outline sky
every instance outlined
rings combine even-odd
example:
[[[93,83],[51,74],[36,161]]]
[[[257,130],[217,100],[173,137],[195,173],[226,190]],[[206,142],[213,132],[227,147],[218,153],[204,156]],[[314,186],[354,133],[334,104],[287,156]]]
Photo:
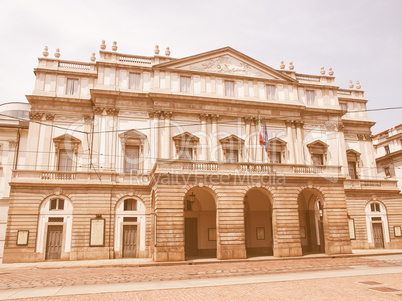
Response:
[[[0,0],[0,103],[13,102],[26,102],[26,96],[32,93],[35,79],[33,71],[45,46],[49,47],[49,56],[53,57],[56,48],[60,48],[61,59],[89,62],[93,51],[97,57],[101,40],[106,40],[107,50],[111,49],[112,42],[117,40],[118,52],[139,55],[152,56],[155,45],[159,45],[163,54],[166,47],[170,47],[172,57],[180,58],[223,47],[229,46],[271,67],[279,69],[280,61],[284,60],[287,70],[289,61],[293,61],[296,72],[319,75],[321,66],[328,70],[332,66],[337,86],[348,88],[350,80],[360,82],[368,102],[369,118],[377,124],[371,130],[375,134],[402,123],[402,109],[376,111],[376,109],[400,107],[402,103],[399,92],[402,81],[402,17],[402,0],[336,0],[287,0],[277,1],[267,0],[219,0],[187,1],[181,0],[159,1],[116,0],[110,1],[100,0],[94,1]]]

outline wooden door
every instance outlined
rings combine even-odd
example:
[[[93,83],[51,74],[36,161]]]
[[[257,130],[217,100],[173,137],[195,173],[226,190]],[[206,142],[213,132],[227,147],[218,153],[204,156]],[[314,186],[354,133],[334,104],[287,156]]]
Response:
[[[381,223],[373,223],[372,225],[373,229],[373,233],[374,241],[375,248],[384,248],[383,234],[382,225]]]
[[[60,259],[61,257],[62,242],[63,234],[63,226],[61,225],[49,225],[48,228],[47,238],[46,255],[46,259]]]
[[[185,218],[185,256],[197,256],[198,254],[198,245],[197,218]]]
[[[136,257],[137,245],[137,225],[123,225],[123,258],[134,258]]]

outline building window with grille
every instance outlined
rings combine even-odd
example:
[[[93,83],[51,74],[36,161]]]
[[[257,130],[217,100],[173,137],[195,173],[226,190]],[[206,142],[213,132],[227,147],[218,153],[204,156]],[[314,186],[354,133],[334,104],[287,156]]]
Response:
[[[371,203],[370,206],[371,212],[381,212],[380,204],[378,203]]]
[[[124,211],[136,211],[137,209],[137,200],[133,199],[127,199],[125,200],[124,201]]]
[[[52,199],[49,203],[49,210],[64,210],[64,199],[59,199],[59,198],[57,199]]]
[[[179,151],[179,160],[192,160],[193,158],[193,148],[187,147],[181,147],[181,149]]]
[[[130,73],[129,78],[129,89],[139,90],[140,89],[141,81],[141,77],[140,73]]]
[[[69,95],[78,95],[78,79],[67,79],[67,85],[66,94]]]
[[[323,165],[324,161],[323,159],[323,155],[321,154],[313,154],[312,157],[313,165]]]
[[[348,164],[348,169],[349,175],[351,179],[358,179],[356,166],[356,162],[352,161],[349,161]]]
[[[229,96],[233,97],[234,95],[234,81],[226,81],[224,82],[225,90],[225,96]]]
[[[138,171],[139,151],[139,146],[131,145],[126,145],[125,147],[125,151],[124,172],[127,173],[137,173]]]
[[[268,100],[275,100],[275,86],[273,85],[266,85],[266,89],[267,97]]]
[[[386,154],[390,154],[390,149],[389,145],[385,145],[387,146],[384,146],[385,152]]]
[[[386,177],[391,177],[392,176],[391,173],[390,167],[384,167],[384,172]]]
[[[307,90],[306,93],[307,104],[310,105],[315,105],[315,92],[312,90]]]
[[[191,92],[191,77],[187,76],[180,76],[180,92],[189,93]]]
[[[270,151],[270,163],[276,164],[280,164],[281,163],[281,159],[282,153],[277,151]]]

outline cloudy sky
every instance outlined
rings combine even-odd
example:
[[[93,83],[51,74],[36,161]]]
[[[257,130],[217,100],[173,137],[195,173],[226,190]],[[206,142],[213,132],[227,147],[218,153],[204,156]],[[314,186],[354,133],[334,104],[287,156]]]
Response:
[[[294,62],[296,73],[319,74],[321,66],[334,68],[337,85],[346,89],[351,79],[354,83],[359,80],[369,102],[370,118],[377,123],[373,128],[373,134],[402,123],[402,109],[374,111],[378,109],[402,106],[402,99],[398,93],[402,82],[402,17],[402,0],[339,0],[335,1],[309,0],[278,1],[264,0],[219,0],[187,1],[181,0],[159,1],[116,0],[110,1],[100,0],[94,1],[0,0],[0,103],[20,101],[26,101],[25,95],[31,94],[34,84],[33,70],[44,47],[48,46],[52,57],[56,48],[60,48],[62,59],[89,61],[92,52],[98,52],[101,40],[105,39],[109,50],[113,41],[118,41],[118,52],[153,56],[154,45],[159,44],[162,51],[169,45],[173,57],[184,57],[222,47],[230,46],[274,68],[279,68],[281,60]]]

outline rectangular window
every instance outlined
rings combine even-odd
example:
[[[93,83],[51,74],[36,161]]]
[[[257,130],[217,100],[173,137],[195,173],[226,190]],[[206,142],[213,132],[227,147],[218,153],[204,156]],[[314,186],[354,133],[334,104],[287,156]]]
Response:
[[[282,163],[281,162],[281,152],[279,152],[271,151],[270,154],[270,162],[276,164]]]
[[[183,147],[180,149],[179,158],[181,160],[192,160],[193,158],[192,153],[193,155],[193,149],[191,148],[187,148]]]
[[[310,105],[314,105],[315,103],[315,92],[312,90],[307,90],[306,93],[307,104]]]
[[[266,89],[267,97],[268,100],[275,100],[275,86],[273,85],[266,85]]]
[[[125,200],[124,201],[124,211],[136,211],[137,209],[137,201],[134,199],[127,199]]]
[[[348,164],[349,175],[351,178],[352,179],[357,179],[356,168],[356,162],[353,161],[349,161]]]
[[[181,92],[190,93],[191,91],[191,77],[185,76],[180,76],[180,90]]]
[[[235,163],[239,161],[238,158],[238,150],[234,150],[228,149],[226,151],[226,162],[231,163]]]
[[[138,169],[139,153],[139,147],[137,146],[126,145],[125,148],[125,153],[124,172],[127,173],[137,173]]]
[[[234,96],[234,82],[232,81],[226,81],[224,82],[225,88],[225,96]]]
[[[129,78],[129,89],[133,89],[138,90],[140,89],[141,79],[141,77],[139,73],[130,73]]]
[[[385,152],[386,154],[390,154],[390,150],[389,145],[385,145],[387,146],[384,146]]]
[[[59,151],[58,172],[59,171],[61,171],[68,172],[73,170],[73,153],[71,150],[67,150],[63,149]]]
[[[312,157],[313,164],[316,165],[323,165],[323,155],[321,154],[314,154]]]
[[[50,206],[49,210],[64,210],[64,199],[52,199],[50,202]]]
[[[347,111],[347,103],[340,103],[340,107],[342,111]]]
[[[67,87],[66,94],[69,95],[77,95],[78,93],[78,79],[67,79]]]
[[[390,167],[385,167],[384,170],[386,177],[391,177]]]

